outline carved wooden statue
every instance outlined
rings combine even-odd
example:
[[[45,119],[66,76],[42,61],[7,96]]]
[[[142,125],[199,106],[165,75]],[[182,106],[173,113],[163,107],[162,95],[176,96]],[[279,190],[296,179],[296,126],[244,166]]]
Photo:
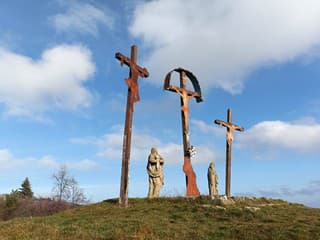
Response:
[[[213,200],[214,198],[214,197],[218,195],[218,176],[215,169],[215,165],[212,161],[209,166],[207,175],[208,179],[209,195],[210,195]]]
[[[164,186],[164,176],[163,169],[164,159],[159,155],[157,150],[156,148],[152,148],[150,154],[148,158],[147,170],[149,177],[149,185],[148,198],[155,198],[159,197],[160,189],[161,191],[163,184]]]

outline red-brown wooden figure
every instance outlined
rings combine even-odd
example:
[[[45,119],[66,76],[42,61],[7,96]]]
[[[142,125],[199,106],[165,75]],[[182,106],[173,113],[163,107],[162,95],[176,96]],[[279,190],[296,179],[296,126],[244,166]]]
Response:
[[[183,143],[184,161],[183,170],[186,176],[186,189],[187,187],[186,196],[189,197],[196,197],[200,195],[197,185],[196,180],[196,175],[193,170],[190,157],[192,152],[193,148],[190,144],[189,139],[189,99],[195,98],[197,102],[203,101],[201,95],[201,91],[198,80],[196,78],[190,71],[180,68],[178,68],[173,70],[166,75],[164,86],[164,90],[166,90],[178,93],[180,95],[181,103],[182,130],[183,136]],[[171,75],[173,71],[180,73],[180,87],[174,86],[170,84]],[[186,89],[187,83],[187,76],[191,81],[195,90],[196,91],[191,91]]]
[[[128,86],[127,102],[126,109],[126,114],[124,131],[123,144],[122,160],[121,179],[120,190],[119,205],[122,207],[127,207],[128,203],[128,193],[129,171],[130,160],[131,140],[132,127],[133,115],[133,107],[134,103],[140,100],[139,93],[138,78],[143,77],[145,78],[149,76],[149,74],[146,68],[143,68],[136,64],[137,58],[137,46],[133,45],[131,48],[131,58],[126,57],[120,53],[116,53],[114,57],[120,60],[121,66],[124,64],[128,66],[130,70],[129,78],[126,78],[125,80]]]
[[[236,125],[232,123],[232,109],[228,109],[227,116],[227,122],[220,120],[215,120],[214,122],[219,125],[223,126],[227,128],[226,143],[226,179],[225,192],[227,197],[230,197],[230,193],[231,189],[230,190],[231,180],[231,157],[232,143],[234,138],[233,134],[235,130],[240,131],[244,131],[244,128],[240,126]]]

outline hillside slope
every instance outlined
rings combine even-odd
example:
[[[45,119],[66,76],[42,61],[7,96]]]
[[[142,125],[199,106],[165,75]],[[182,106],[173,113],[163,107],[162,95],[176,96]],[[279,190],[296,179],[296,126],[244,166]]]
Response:
[[[274,239],[281,240],[304,239],[320,240],[320,209],[313,209],[297,204],[291,204],[284,201],[261,198],[257,199],[237,198],[235,204],[225,206],[219,203],[215,203],[205,196],[196,199],[176,198],[163,198],[151,200],[143,199],[129,199],[130,206],[126,209],[119,208],[116,200],[108,200],[104,202],[75,208],[49,217],[38,217],[20,218],[5,222],[0,222],[0,239],[18,239],[31,240],[43,239],[47,240],[54,239],[83,239],[87,240],[98,239],[192,239],[238,239],[255,240]]]

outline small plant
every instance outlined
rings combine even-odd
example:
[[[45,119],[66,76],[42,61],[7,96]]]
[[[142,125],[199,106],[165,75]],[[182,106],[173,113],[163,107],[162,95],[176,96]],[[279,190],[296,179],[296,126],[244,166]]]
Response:
[[[6,195],[5,201],[5,205],[7,209],[11,209],[16,207],[20,198],[21,198],[21,195],[19,191],[17,190],[12,190],[11,193]]]

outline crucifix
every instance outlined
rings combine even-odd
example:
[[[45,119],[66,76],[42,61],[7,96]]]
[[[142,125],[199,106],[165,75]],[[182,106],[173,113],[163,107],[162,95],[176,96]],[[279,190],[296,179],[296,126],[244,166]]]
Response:
[[[227,197],[230,197],[231,174],[231,156],[232,142],[234,138],[233,134],[235,130],[240,131],[244,131],[244,128],[240,126],[236,125],[232,123],[232,109],[228,109],[227,114],[227,122],[220,120],[216,120],[214,121],[215,123],[227,128],[226,141],[226,183],[225,188],[226,188],[225,192]]]
[[[180,95],[181,103],[182,130],[183,136],[183,143],[184,161],[183,170],[186,176],[186,185],[187,189],[186,194],[187,197],[196,197],[200,195],[196,182],[196,175],[193,170],[190,158],[194,151],[194,147],[190,145],[189,138],[189,99],[195,98],[198,103],[202,101],[201,92],[200,86],[198,81],[194,75],[189,71],[181,68],[177,68],[168,73],[165,78],[164,89],[170,91],[178,93]],[[180,73],[180,87],[170,85],[171,73],[174,71]],[[187,83],[187,76],[191,81],[195,90],[196,91],[191,91],[186,89]]]
[[[130,68],[130,72],[129,77],[125,79],[126,83],[128,86],[127,102],[126,109],[125,125],[124,130],[123,145],[122,160],[121,179],[120,190],[119,205],[122,207],[127,207],[128,203],[128,192],[129,170],[131,143],[132,123],[133,119],[134,103],[140,100],[139,94],[138,83],[138,78],[143,77],[145,78],[149,76],[149,74],[146,68],[143,68],[136,64],[137,58],[137,46],[133,45],[131,48],[131,58],[126,57],[120,53],[116,53],[115,56],[120,62],[121,66],[126,65]]]

